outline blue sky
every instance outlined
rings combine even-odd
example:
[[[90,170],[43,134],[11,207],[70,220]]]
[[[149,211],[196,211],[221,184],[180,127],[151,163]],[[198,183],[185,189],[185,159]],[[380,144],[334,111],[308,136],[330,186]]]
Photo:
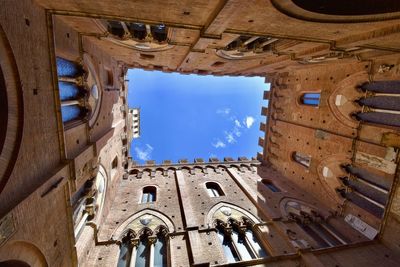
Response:
[[[269,90],[269,85],[264,83],[264,78],[258,77],[222,77],[190,75],[184,75],[176,73],[165,73],[157,71],[146,71],[139,69],[130,69],[128,73],[129,84],[128,99],[128,106],[141,108],[140,119],[141,137],[133,140],[131,148],[131,156],[137,163],[142,163],[146,160],[155,160],[158,164],[165,160],[176,162],[180,159],[187,159],[191,161],[195,158],[202,158],[206,160],[211,157],[216,157],[221,160],[225,157],[236,158],[240,156],[253,157],[261,149],[258,145],[258,137],[263,135],[259,128],[260,121],[265,121],[265,117],[261,115],[261,107],[269,103],[263,99],[263,90]]]

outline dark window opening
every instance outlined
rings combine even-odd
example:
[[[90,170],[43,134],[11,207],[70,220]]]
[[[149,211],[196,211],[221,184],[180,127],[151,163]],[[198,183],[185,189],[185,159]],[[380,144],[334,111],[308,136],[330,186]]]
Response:
[[[267,188],[273,192],[280,192],[282,191],[269,180],[265,179],[263,179],[262,182]]]
[[[121,38],[125,35],[125,31],[122,25],[119,21],[108,21],[108,25],[107,30],[112,34]]]
[[[162,25],[159,25],[151,26],[151,31],[153,38],[159,42],[163,42],[167,40],[167,30],[166,26],[161,24]]]
[[[371,15],[384,13],[399,12],[400,8],[399,1],[397,0],[353,0],[349,1],[345,0],[334,0],[336,1],[328,0],[292,0],[294,4],[306,10],[313,12],[331,15]]]
[[[113,168],[111,169],[116,169],[118,166],[118,157],[116,156],[112,162],[111,167]]]
[[[136,39],[140,40],[144,40],[146,37],[147,36],[146,25],[141,23],[130,23],[129,26],[129,30],[132,36]]]

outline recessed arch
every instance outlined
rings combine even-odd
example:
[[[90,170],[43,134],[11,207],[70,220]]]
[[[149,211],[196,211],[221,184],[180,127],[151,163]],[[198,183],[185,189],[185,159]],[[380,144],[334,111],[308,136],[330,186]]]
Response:
[[[0,24],[0,106],[1,104],[0,112],[2,118],[0,120],[0,193],[2,192],[12,172],[17,159],[22,137],[23,119],[23,102],[21,84],[18,70],[12,50],[5,33]]]
[[[122,222],[118,228],[113,232],[112,236],[116,239],[120,239],[126,234],[129,229],[133,231],[137,234],[139,230],[146,226],[144,223],[136,224],[136,229],[132,224],[135,220],[142,219],[147,219],[142,217],[146,215],[152,216],[160,221],[167,229],[169,233],[175,232],[176,227],[172,220],[165,214],[155,210],[151,209],[144,209],[127,218],[124,222]],[[154,231],[160,224],[155,223],[152,225],[147,225],[147,227]]]
[[[209,224],[211,226],[213,222],[217,219],[219,219],[224,222],[226,222],[231,218],[241,218],[244,216],[248,218],[251,222],[252,224],[256,224],[261,223],[261,220],[250,212],[236,205],[225,202],[220,202],[211,207],[211,208],[207,214],[207,215],[204,220],[204,224],[207,225]],[[231,210],[231,214],[230,215],[228,211],[224,213],[223,207]],[[232,216],[232,211],[236,212],[237,216]],[[217,212],[223,213],[223,217],[221,214],[215,216]]]
[[[369,22],[387,20],[396,19],[400,17],[400,7],[397,0],[384,0],[380,1],[368,0],[364,1],[360,0],[351,1],[341,0],[336,1],[320,0],[271,0],[271,2],[275,8],[286,15],[297,19],[315,22],[344,23],[352,23]]]
[[[31,243],[24,241],[9,241],[0,251],[0,258],[3,262],[0,262],[0,266],[2,266],[1,263],[6,262],[17,262],[21,263],[22,262],[29,266],[42,267],[48,267],[48,264],[44,255],[38,247]]]
[[[88,74],[86,78],[86,82],[88,87],[89,94],[88,101],[91,107],[91,111],[88,123],[89,123],[89,127],[93,127],[98,118],[101,109],[103,92],[103,87],[100,81],[100,79],[92,59],[89,54],[85,53],[83,56],[83,60],[84,64],[88,71]]]

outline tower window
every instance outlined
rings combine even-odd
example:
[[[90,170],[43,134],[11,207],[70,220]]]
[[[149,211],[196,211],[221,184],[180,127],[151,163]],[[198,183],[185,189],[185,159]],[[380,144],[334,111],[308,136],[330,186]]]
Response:
[[[281,190],[271,182],[271,181],[267,179],[263,179],[262,182],[267,188],[273,192],[280,192]]]
[[[300,100],[301,104],[306,105],[318,107],[318,106],[320,102],[320,93],[305,93],[301,96]]]
[[[311,167],[310,166],[311,160],[311,156],[297,152],[293,152],[292,157],[293,160],[307,168]]]
[[[213,182],[209,182],[205,184],[207,185],[206,186],[207,190],[210,197],[217,197],[224,196],[224,193],[218,184]]]
[[[153,186],[146,186],[148,187],[144,187],[143,190],[141,203],[148,203],[155,202],[156,200],[156,191],[157,191],[155,187]]]

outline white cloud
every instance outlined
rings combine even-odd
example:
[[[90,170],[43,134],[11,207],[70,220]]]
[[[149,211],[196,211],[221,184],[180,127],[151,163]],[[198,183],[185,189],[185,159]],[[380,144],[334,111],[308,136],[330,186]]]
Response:
[[[253,124],[255,121],[255,119],[253,117],[249,116],[248,115],[245,119],[244,123],[248,129],[249,128],[253,125]]]
[[[135,147],[136,156],[140,159],[143,160],[149,160],[151,155],[152,150],[153,152],[153,147],[151,145],[147,144],[146,144],[144,149],[137,147]]]
[[[217,114],[226,115],[230,114],[231,110],[230,108],[220,108],[222,109],[218,109],[216,112]]]
[[[238,137],[242,136],[241,135],[241,132],[238,127],[234,127],[232,132]]]
[[[225,138],[227,142],[231,144],[236,142],[236,138],[235,140],[234,136],[232,132],[226,132],[225,130]]]
[[[239,120],[236,119],[234,122],[235,122],[236,127],[241,128],[242,126]]]
[[[217,142],[212,144],[215,148],[221,148],[226,147],[226,144],[220,140],[218,138]]]

